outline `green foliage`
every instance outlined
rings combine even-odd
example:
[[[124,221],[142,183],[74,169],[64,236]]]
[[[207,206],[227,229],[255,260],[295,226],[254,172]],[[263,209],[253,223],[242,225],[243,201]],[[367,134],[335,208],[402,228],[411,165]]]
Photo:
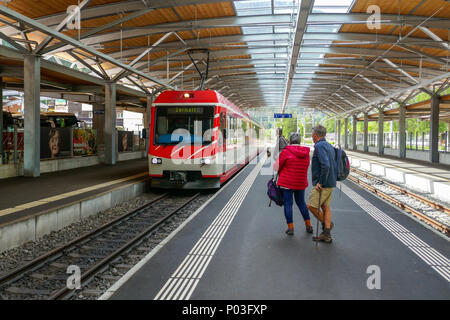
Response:
[[[407,103],[407,105],[416,103],[426,101],[431,99],[431,96],[428,94],[424,92],[423,92],[419,94],[412,99],[410,99]]]
[[[326,129],[327,133],[327,134],[334,133],[335,133],[335,119],[328,119],[324,121],[324,125]]]
[[[242,121],[242,127],[244,134],[246,133],[247,129],[247,122],[246,121]]]
[[[448,95],[450,94],[450,87],[448,88],[439,95],[443,96]]]
[[[297,132],[297,118],[289,118],[287,119],[283,119],[277,120],[277,128],[282,128],[283,130],[283,136],[287,139],[289,139],[290,134],[296,132]]]

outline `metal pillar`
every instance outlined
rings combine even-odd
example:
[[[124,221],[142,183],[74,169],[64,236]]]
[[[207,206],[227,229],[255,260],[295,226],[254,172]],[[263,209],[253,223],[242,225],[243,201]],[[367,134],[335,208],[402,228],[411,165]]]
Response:
[[[147,95],[147,103],[146,110],[144,116],[144,126],[146,130],[145,147],[146,153],[145,151],[146,157],[147,157],[149,149],[150,129],[151,113],[151,109],[153,101],[153,95],[149,95],[148,97]]]
[[[450,145],[449,141],[450,135],[450,122],[448,122],[447,125],[447,129],[446,144],[446,150],[444,151],[448,152],[450,151],[449,147]]]
[[[439,163],[439,120],[440,98],[438,95],[433,95],[431,98],[431,106],[430,129],[430,148],[429,159],[431,163]]]
[[[357,150],[357,115],[353,115],[352,122],[353,126],[352,139],[353,150]]]
[[[30,177],[36,177],[40,176],[40,56],[26,55],[24,59],[24,175]]]
[[[406,117],[405,119],[406,113],[406,106],[402,104],[399,107],[399,140],[398,144],[399,158],[405,158],[406,156]]]
[[[348,118],[345,118],[344,123],[344,148],[347,149],[348,149]]]
[[[364,128],[363,132],[364,136],[363,150],[364,152],[368,152],[369,148],[368,150],[368,113],[366,112],[364,112]]]
[[[3,164],[4,159],[3,158],[4,154],[3,156],[3,80],[1,76],[0,78],[0,103],[1,107],[0,116],[0,165]]]
[[[335,142],[337,145],[338,141],[338,136],[337,121],[339,120],[335,119]]]
[[[110,165],[115,165],[116,163],[117,146],[116,125],[116,83],[112,82],[106,82],[105,85],[105,115],[104,138],[105,142],[104,163]]]
[[[337,120],[337,143],[340,147],[341,143],[341,120]]]
[[[104,136],[105,114],[105,107],[104,105],[99,103],[95,103],[94,105],[93,103],[93,127],[96,131],[97,139],[97,143],[98,149],[99,149],[103,150],[104,142]]]
[[[384,153],[384,110],[382,109],[379,110],[378,127],[378,142],[377,140],[378,146],[378,155],[383,155]]]

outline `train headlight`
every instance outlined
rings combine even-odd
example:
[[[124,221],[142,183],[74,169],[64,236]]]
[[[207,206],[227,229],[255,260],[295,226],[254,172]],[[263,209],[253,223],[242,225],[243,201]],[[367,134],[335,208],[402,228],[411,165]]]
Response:
[[[208,159],[201,159],[200,161],[201,165],[210,165],[211,163],[211,159],[207,158]]]
[[[151,162],[153,163],[151,164],[160,164],[162,163],[162,159],[160,158],[152,158]]]

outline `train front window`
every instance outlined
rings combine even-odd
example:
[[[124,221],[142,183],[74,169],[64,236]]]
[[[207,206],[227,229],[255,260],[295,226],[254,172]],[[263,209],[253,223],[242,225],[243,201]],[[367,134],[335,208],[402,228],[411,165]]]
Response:
[[[212,138],[214,114],[214,107],[180,106],[169,107],[158,106],[156,110],[155,137],[155,144],[163,145],[166,144],[177,144],[181,142],[188,144],[205,145],[212,143]]]

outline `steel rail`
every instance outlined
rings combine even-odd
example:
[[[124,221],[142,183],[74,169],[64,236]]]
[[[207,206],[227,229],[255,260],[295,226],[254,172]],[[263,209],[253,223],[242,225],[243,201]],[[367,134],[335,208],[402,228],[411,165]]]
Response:
[[[20,267],[13,270],[7,274],[0,277],[0,288],[1,288],[25,276],[27,273],[38,269],[49,262],[53,261],[62,256],[72,248],[75,246],[80,244],[98,234],[110,228],[119,222],[123,221],[143,209],[167,197],[168,193],[162,195],[143,205],[124,214],[94,230],[88,232],[62,246],[54,249],[34,259],[28,263]]]
[[[401,192],[402,194],[407,195],[416,199],[434,208],[444,212],[450,215],[450,208],[444,206],[434,201],[425,198],[412,192],[393,184],[380,179],[376,179],[378,178],[374,176],[372,176],[360,170],[352,168],[351,170],[355,172],[360,175],[364,176],[370,179],[378,180],[383,182],[383,184],[394,189]]]
[[[179,211],[185,207],[194,200],[201,194],[197,193],[175,209],[166,215],[137,235],[118,249],[105,258],[96,263],[95,265],[90,268],[81,275],[81,284],[84,284],[88,282],[98,273],[104,270],[109,264],[126,251],[130,249],[141,242],[147,235],[156,229],[164,223]],[[48,299],[51,300],[64,300],[70,298],[74,294],[74,290],[70,289],[66,286],[55,293],[51,295]]]
[[[421,220],[444,233],[445,235],[450,236],[450,228],[442,223],[438,222],[404,203],[398,200],[384,192],[379,190],[372,186],[368,184],[353,176],[349,175],[348,178],[353,182],[361,186],[384,199],[393,204],[410,213]],[[356,170],[352,168],[351,170]],[[376,179],[371,177],[369,178]],[[400,187],[397,187],[396,190]]]

